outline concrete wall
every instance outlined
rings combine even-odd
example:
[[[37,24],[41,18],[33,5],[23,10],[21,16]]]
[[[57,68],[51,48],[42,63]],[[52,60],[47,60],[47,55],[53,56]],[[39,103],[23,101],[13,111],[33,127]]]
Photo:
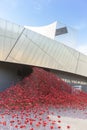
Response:
[[[51,70],[51,72],[52,72],[57,75],[59,75],[57,76],[63,79],[63,80],[72,86],[80,86],[78,85],[82,86],[82,90],[87,92],[87,77],[79,76],[81,75],[76,75],[71,73],[67,73],[62,71],[55,70]]]
[[[15,64],[4,62],[0,62],[0,91],[2,91],[11,86],[14,85],[19,81],[23,79],[23,78],[31,73],[32,73],[32,68],[29,66],[19,64]],[[61,71],[56,70],[44,69],[50,71],[55,74],[59,76],[58,77],[62,78],[64,81],[73,86],[77,85],[81,85],[82,86],[82,90],[87,92],[87,77],[79,76],[81,75],[77,75],[70,73],[68,73]]]
[[[25,77],[23,76],[25,76],[29,74],[29,70],[30,70],[29,66],[21,65],[17,64],[13,64],[9,63],[0,62],[0,91],[2,91],[11,86],[14,85],[19,81]]]

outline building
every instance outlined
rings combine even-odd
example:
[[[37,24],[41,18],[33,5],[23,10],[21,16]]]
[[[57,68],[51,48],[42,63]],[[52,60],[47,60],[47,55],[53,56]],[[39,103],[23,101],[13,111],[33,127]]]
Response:
[[[67,82],[72,85],[81,85],[83,90],[87,91],[87,56],[73,49],[58,41],[58,35],[62,34],[63,33],[69,33],[66,27],[60,29],[62,30],[58,30],[57,25],[57,21],[52,24],[44,27],[39,27],[33,28],[35,27],[21,26],[2,19],[0,19],[0,90],[4,90],[7,87],[13,84],[21,79],[32,71],[31,67],[29,66],[36,66],[45,68],[49,69],[52,73],[58,74],[61,78]]]

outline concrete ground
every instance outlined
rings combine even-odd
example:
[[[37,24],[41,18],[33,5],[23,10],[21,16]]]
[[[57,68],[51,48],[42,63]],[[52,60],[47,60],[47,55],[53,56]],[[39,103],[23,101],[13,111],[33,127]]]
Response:
[[[12,119],[12,115],[10,114],[11,115],[7,115],[5,114],[2,119],[1,114],[0,116],[0,130],[87,130],[87,110],[82,110],[66,109],[58,109],[60,110],[53,108],[51,108],[50,107],[48,115],[47,113],[42,114],[44,115],[38,115],[37,113],[37,118],[35,118],[34,117],[34,113],[33,115],[31,111],[31,115],[29,115],[29,117],[28,116],[27,114],[27,118],[31,118],[34,118],[35,119],[34,123],[31,125],[28,123],[25,128],[20,128],[20,126],[24,125],[24,121],[26,118],[26,113],[23,118],[23,120],[20,116],[20,113],[14,113],[19,115],[17,116],[19,117]],[[17,120],[20,120],[21,124],[18,125],[18,128],[15,128],[15,127],[17,124]],[[42,124],[43,121],[47,122],[47,125],[44,127]],[[4,125],[1,123],[2,121],[6,121],[6,125]],[[12,126],[10,122],[12,120],[13,120],[15,121]],[[40,121],[42,123],[39,125],[36,124]],[[42,118],[42,121],[38,120],[41,118]]]

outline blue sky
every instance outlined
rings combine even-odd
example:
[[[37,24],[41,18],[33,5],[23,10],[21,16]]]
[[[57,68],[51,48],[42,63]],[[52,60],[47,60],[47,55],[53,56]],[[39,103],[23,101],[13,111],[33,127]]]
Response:
[[[72,27],[74,31],[72,32],[76,31],[78,38],[77,36],[78,41],[76,45],[74,47],[83,52],[86,54],[87,54],[87,0],[0,0],[0,17],[16,23],[22,25],[36,26],[40,26],[47,25],[55,21],[58,21]]]

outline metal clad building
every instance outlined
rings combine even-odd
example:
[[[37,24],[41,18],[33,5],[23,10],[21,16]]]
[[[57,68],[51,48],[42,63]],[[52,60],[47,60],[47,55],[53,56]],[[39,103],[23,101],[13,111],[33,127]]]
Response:
[[[55,40],[56,30],[57,23],[56,22],[50,25],[41,28],[36,28],[36,29],[25,26],[21,26],[10,22],[5,20],[0,19],[0,62],[4,62],[6,63],[10,62],[11,63],[15,63],[27,65],[43,67],[52,69],[57,71],[63,71],[67,73],[70,73],[75,75],[79,75],[86,78],[87,76],[87,56]],[[2,66],[0,63],[0,72],[2,76]],[[38,31],[35,31],[36,30]]]

